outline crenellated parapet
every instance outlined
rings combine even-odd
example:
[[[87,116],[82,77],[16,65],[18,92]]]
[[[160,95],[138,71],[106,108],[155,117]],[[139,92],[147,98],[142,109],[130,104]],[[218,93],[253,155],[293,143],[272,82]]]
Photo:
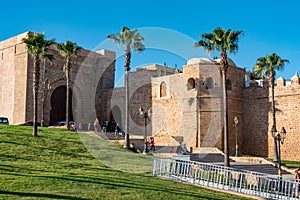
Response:
[[[297,71],[294,76],[290,78],[290,81],[288,81],[284,78],[283,77],[279,77],[276,81],[275,79],[275,86],[274,88],[276,92],[275,91],[275,96],[280,94],[281,92],[285,93],[291,91],[294,95],[295,93],[300,93],[300,79]],[[246,93],[249,92],[255,92],[256,94],[253,95],[260,95],[258,94],[256,93],[258,92],[262,90],[268,90],[270,89],[269,85],[269,81],[267,79],[265,80],[262,79],[258,80],[250,80],[245,82],[245,89]],[[299,92],[296,91],[298,91],[299,89]],[[277,91],[277,95],[276,93]]]
[[[300,81],[299,83],[299,76],[297,71],[295,74],[291,79],[291,85],[299,85]]]
[[[281,77],[276,80],[275,89],[274,91],[275,97],[286,96],[291,96],[300,95],[300,89],[299,76],[297,71],[293,77],[291,77],[290,81],[286,81],[283,77]]]
[[[246,87],[243,91],[243,113],[244,111],[243,120],[244,125],[243,132],[243,150],[248,154],[258,155],[262,156],[271,157],[273,156],[273,138],[270,133],[273,122],[272,109],[272,93],[268,80],[251,80],[246,83]],[[281,150],[282,159],[293,160],[299,160],[300,156],[294,152],[300,152],[298,132],[299,134],[299,124],[300,114],[299,110],[300,106],[300,90],[299,75],[297,71],[294,76],[289,79],[288,81],[282,77],[275,80],[274,95],[274,100],[276,112],[276,122],[277,130],[284,126],[288,135]],[[259,140],[253,140],[253,138],[259,138]]]
[[[300,85],[299,76],[298,72],[297,71],[293,77],[291,77],[290,81],[285,81],[287,80],[282,77],[278,78],[276,81],[276,86],[285,86],[289,87],[290,86],[295,87],[293,86],[298,86]]]

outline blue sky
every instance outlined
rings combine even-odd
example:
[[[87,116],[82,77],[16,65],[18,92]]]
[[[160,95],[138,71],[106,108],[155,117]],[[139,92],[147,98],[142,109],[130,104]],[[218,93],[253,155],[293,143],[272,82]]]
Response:
[[[240,39],[238,52],[234,55],[229,55],[238,66],[251,70],[257,58],[275,52],[282,58],[287,59],[291,62],[285,66],[285,71],[277,73],[277,77],[282,76],[287,79],[293,76],[300,68],[300,43],[299,34],[300,24],[298,12],[300,5],[297,1],[259,1],[255,0],[249,1],[203,1],[199,0],[181,1],[177,0],[171,1],[154,0],[138,1],[99,1],[94,0],[78,1],[46,1],[30,0],[26,1],[10,1],[2,2],[1,9],[2,18],[1,23],[0,41],[27,31],[44,32],[47,39],[55,38],[57,42],[65,42],[65,40],[71,40],[86,49],[92,50],[105,42],[107,35],[119,32],[122,26],[147,30],[144,34],[150,34],[157,44],[164,43],[171,46],[163,50],[158,46],[133,55],[132,67],[155,63],[161,64],[166,63],[172,67],[176,64],[180,67],[185,63],[186,59],[197,56],[202,57],[210,57],[200,49],[193,49],[188,43],[184,43],[185,39],[192,41],[199,41],[201,33],[208,33],[217,27],[230,28],[234,30],[243,30],[244,34]],[[118,54],[117,69],[118,76],[124,72],[122,55]],[[169,36],[161,37],[158,30],[168,30]],[[145,42],[152,42],[149,38],[145,36]],[[179,52],[169,51],[175,47]],[[154,32],[149,31],[148,27],[154,28]],[[113,43],[107,47],[113,46],[112,50],[116,48]],[[171,37],[175,32],[175,40]]]

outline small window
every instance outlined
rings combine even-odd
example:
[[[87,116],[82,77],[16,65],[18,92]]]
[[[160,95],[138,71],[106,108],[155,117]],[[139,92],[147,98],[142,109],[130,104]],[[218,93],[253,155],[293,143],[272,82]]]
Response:
[[[195,87],[195,79],[191,78],[189,78],[188,81],[188,90],[194,89]]]
[[[166,97],[167,96],[167,92],[166,83],[164,82],[163,81],[160,85],[160,97]]]
[[[207,77],[209,78],[206,78],[205,83],[205,89],[210,89],[214,88],[214,82],[212,78],[211,77]]]
[[[232,89],[232,85],[230,80],[228,78],[226,81],[226,88],[227,90],[231,90]]]

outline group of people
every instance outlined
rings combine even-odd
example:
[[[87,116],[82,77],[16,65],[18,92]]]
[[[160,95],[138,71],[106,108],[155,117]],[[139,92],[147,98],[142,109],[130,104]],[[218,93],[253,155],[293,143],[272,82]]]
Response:
[[[119,134],[122,138],[123,137],[125,136],[125,132],[119,127],[119,124],[114,121],[110,122],[111,121],[104,121],[102,125],[100,123],[98,118],[96,118],[94,122],[94,130],[100,132],[100,131],[105,132],[114,132],[116,137],[118,137]]]
[[[106,121],[101,125],[98,118],[96,118],[94,122],[94,130],[97,131],[102,131],[107,132],[105,131],[110,131],[114,130],[115,136],[117,139],[119,135],[122,137],[126,136],[125,135],[125,133],[119,126],[119,124],[114,121],[112,122]],[[155,142],[153,137],[151,137],[149,143],[150,147],[149,151],[155,151]],[[89,131],[90,129],[90,124],[89,122],[88,129]]]

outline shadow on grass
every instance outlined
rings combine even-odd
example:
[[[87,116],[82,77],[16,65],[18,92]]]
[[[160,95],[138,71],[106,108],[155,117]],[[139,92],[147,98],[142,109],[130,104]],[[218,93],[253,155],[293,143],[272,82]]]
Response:
[[[13,195],[21,197],[40,197],[52,199],[60,199],[77,200],[87,200],[89,199],[76,197],[68,196],[58,195],[50,194],[36,193],[22,192],[18,192],[6,191],[0,190],[0,195],[2,194],[9,195]]]
[[[133,178],[125,179],[116,179],[115,177],[111,177],[111,179],[98,178],[83,176],[72,176],[66,177],[44,176],[37,176],[35,177],[47,178],[58,179],[66,181],[76,182],[87,183],[98,184],[103,185],[108,188],[127,188],[140,190],[144,191],[161,192],[174,195],[174,194],[186,197],[194,197],[208,199],[216,199],[215,197],[211,197],[207,196],[208,193],[206,192],[203,194],[191,191],[190,189],[181,189],[178,187],[171,187],[173,186],[163,188],[155,183],[155,185],[148,183],[144,181],[137,181],[139,180]],[[157,181],[162,183],[162,179],[157,179]],[[225,198],[221,198],[219,199],[223,199]],[[211,192],[214,193],[214,191]]]

